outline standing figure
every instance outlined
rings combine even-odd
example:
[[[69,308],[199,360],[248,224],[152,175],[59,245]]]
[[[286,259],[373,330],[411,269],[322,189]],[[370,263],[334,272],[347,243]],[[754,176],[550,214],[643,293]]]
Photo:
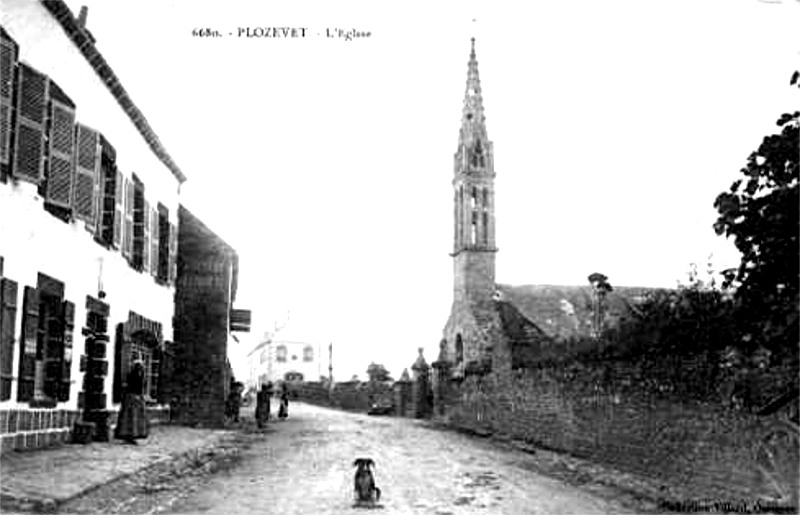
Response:
[[[115,430],[115,438],[121,439],[130,444],[136,444],[136,439],[147,439],[149,426],[146,414],[146,409],[144,397],[144,384],[145,380],[144,367],[140,361],[136,361],[128,374],[124,389],[124,393]]]
[[[288,385],[283,382],[280,395],[280,405],[278,415],[279,419],[286,419],[288,416],[288,410],[289,398]]]
[[[271,381],[263,385],[256,395],[256,410],[255,415],[258,428],[264,428],[270,416],[270,398],[273,394]]]
[[[241,396],[243,387],[242,383],[231,379],[230,391],[226,403],[226,417],[233,422],[239,422],[239,418],[241,405]]]

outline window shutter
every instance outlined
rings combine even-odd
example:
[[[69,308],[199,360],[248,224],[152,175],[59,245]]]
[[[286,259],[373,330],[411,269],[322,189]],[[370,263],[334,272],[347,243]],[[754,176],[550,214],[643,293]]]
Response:
[[[19,179],[36,184],[40,183],[43,175],[44,149],[44,132],[45,114],[47,103],[47,76],[21,62],[18,68],[16,124],[16,136],[12,174]]]
[[[18,48],[15,42],[9,38],[3,31],[0,40],[0,166],[4,172],[10,166],[11,152],[10,148],[12,127],[11,128],[15,72],[18,52]]]
[[[63,359],[64,337],[64,324],[63,303],[59,297],[44,294],[40,286],[40,309],[39,314],[40,324],[44,332],[41,358],[44,365],[44,392],[46,397],[53,400],[57,399],[60,387],[61,369]]]
[[[87,227],[93,230],[96,220],[96,194],[100,163],[100,149],[98,132],[80,123],[76,125],[76,150],[73,187],[73,207],[76,218],[84,221]]]
[[[75,309],[75,304],[69,301],[63,301],[63,351],[61,365],[60,387],[58,391],[58,400],[63,402],[69,400],[71,383],[71,370]]]
[[[125,196],[124,207],[123,236],[122,251],[123,255],[129,262],[132,261],[133,239],[133,203],[134,195],[132,182],[128,177],[124,177],[124,198]]]
[[[170,223],[169,226],[169,273],[168,280],[170,284],[174,284],[177,278],[177,264],[178,236],[176,224]]]
[[[141,246],[142,258],[142,269],[144,273],[150,273],[150,256],[151,252],[150,237],[150,206],[148,201],[144,198],[143,203],[143,209],[141,217],[142,225],[142,242]]]
[[[116,196],[116,188],[117,172],[115,158],[116,160],[116,153],[114,148],[102,134],[100,136],[100,146],[101,150],[100,161],[99,189],[98,194],[97,226],[98,230],[96,235],[96,239],[106,245],[113,245]]]
[[[20,357],[18,375],[18,385],[17,400],[22,402],[33,400],[35,370],[36,354],[39,338],[39,291],[35,288],[26,286],[24,290],[22,324],[22,332],[20,340]]]
[[[113,243],[114,248],[120,249],[122,242],[122,235],[124,211],[124,186],[122,173],[118,170],[116,172],[114,200],[115,204],[114,210]]]
[[[150,211],[150,228],[151,248],[150,252],[151,266],[151,276],[158,278],[159,262],[159,214],[154,206]]]
[[[17,300],[17,283],[6,278],[0,279],[0,401],[10,400],[11,394],[11,384],[13,376],[13,365],[15,325]]]
[[[73,159],[75,111],[72,107],[51,97],[49,144],[49,153],[45,201],[51,204],[67,209],[72,208],[72,185],[74,160]]]

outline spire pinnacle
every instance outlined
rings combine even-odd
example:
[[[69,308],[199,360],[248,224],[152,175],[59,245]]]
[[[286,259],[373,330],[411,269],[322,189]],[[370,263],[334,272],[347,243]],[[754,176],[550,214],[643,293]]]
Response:
[[[487,137],[485,125],[485,120],[478,66],[475,49],[475,38],[471,37],[471,49],[468,64],[468,75],[462,113],[462,124],[460,136],[460,143],[471,142],[476,136],[485,140]]]

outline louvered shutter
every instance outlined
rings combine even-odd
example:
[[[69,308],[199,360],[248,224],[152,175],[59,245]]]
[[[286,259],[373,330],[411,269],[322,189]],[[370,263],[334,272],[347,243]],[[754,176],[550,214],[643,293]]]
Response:
[[[0,166],[4,173],[10,165],[11,153],[11,133],[12,111],[14,87],[14,81],[18,51],[17,44],[3,33],[0,37]]]
[[[20,355],[18,375],[18,385],[17,400],[22,402],[33,399],[36,355],[39,338],[39,291],[35,288],[26,286],[24,290],[22,326],[22,332],[20,340]]]
[[[74,134],[75,112],[73,108],[51,97],[49,144],[49,155],[46,180],[45,200],[49,203],[70,210],[72,203],[72,194]]]
[[[169,260],[168,281],[170,284],[174,284],[177,278],[177,264],[178,236],[176,224],[170,223],[169,226]]]
[[[114,230],[116,206],[116,189],[117,172],[115,160],[116,160],[116,153],[114,147],[100,134],[101,157],[100,160],[100,181],[101,185],[99,189],[98,200],[98,228],[97,239],[107,245],[113,245],[114,239]]]
[[[13,362],[15,335],[15,325],[17,301],[17,283],[4,277],[0,282],[0,401],[9,400],[11,395],[11,384],[13,376]]]
[[[114,199],[115,205],[114,209],[113,232],[113,244],[114,248],[120,249],[122,241],[123,220],[124,214],[124,190],[123,177],[121,172],[117,170],[116,173]]]
[[[156,209],[153,207],[150,212],[150,228],[151,248],[150,252],[151,266],[151,276],[158,278],[159,262],[159,215]]]
[[[80,123],[76,125],[76,149],[73,186],[73,208],[76,218],[83,220],[89,228],[95,226],[96,206],[96,188],[100,166],[100,148],[98,132]]]
[[[63,359],[64,337],[63,312],[64,306],[60,298],[49,295],[44,295],[40,288],[40,308],[39,315],[44,331],[41,359],[43,360],[44,380],[43,388],[46,397],[53,400],[57,399],[60,387],[61,369]]]
[[[18,68],[16,126],[16,133],[12,174],[16,178],[37,184],[41,181],[43,175],[44,149],[44,131],[45,115],[47,104],[48,77],[22,62]]]
[[[75,312],[75,304],[69,301],[63,301],[63,350],[61,363],[60,386],[58,393],[58,400],[62,402],[68,401],[70,396],[71,376],[71,369]]]
[[[148,201],[144,198],[142,211],[140,219],[142,226],[141,232],[142,236],[141,244],[142,262],[142,269],[144,273],[150,273],[150,256],[151,252],[150,237],[150,206]]]
[[[132,182],[129,178],[124,177],[124,194],[125,200],[124,205],[123,236],[122,251],[123,255],[129,262],[132,261],[133,241],[133,216],[134,190]]]

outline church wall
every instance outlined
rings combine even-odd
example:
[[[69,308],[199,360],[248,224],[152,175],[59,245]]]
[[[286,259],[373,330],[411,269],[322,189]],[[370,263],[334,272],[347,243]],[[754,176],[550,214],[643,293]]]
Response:
[[[635,382],[625,380],[626,369],[616,371],[620,381],[614,388],[603,384],[585,370],[580,373],[550,369],[529,369],[511,373],[469,376],[464,381],[454,381],[443,419],[451,426],[481,434],[528,442],[537,446],[600,462],[628,472],[656,479],[667,487],[661,494],[681,500],[680,495],[691,495],[697,498],[754,499],[766,489],[754,466],[750,449],[757,436],[758,420],[752,415],[729,411],[720,407],[646,395],[635,387]]]

